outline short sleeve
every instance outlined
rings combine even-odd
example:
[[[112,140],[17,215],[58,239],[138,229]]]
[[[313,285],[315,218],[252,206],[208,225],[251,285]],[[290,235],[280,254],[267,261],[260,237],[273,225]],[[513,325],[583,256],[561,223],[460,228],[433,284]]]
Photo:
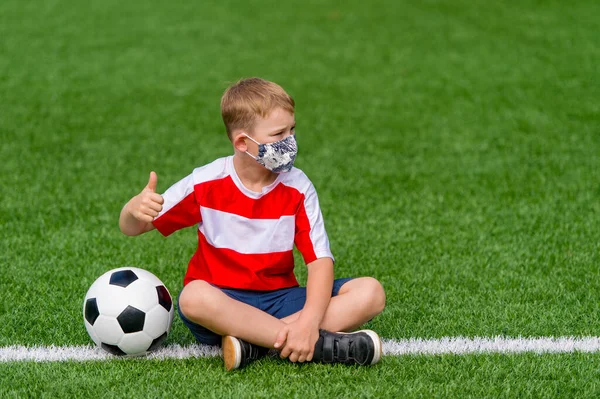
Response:
[[[164,201],[163,208],[159,215],[154,219],[153,224],[162,235],[167,236],[180,229],[194,225],[201,221],[201,214],[195,194],[193,174],[191,174],[174,184],[162,194]]]
[[[303,200],[299,206],[295,216],[295,234],[294,241],[297,248],[301,253],[306,264],[308,264],[319,258],[328,257],[334,259],[330,249],[328,237],[326,232],[322,215],[319,205],[318,197],[314,187],[311,183],[306,191],[303,195]]]

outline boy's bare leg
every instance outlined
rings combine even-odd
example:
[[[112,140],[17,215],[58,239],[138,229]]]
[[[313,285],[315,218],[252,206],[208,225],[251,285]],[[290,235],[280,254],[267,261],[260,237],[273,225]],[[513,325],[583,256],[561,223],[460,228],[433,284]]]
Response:
[[[258,309],[229,297],[219,289],[201,280],[195,280],[186,285],[179,299],[179,303],[182,313],[189,319],[203,326],[220,335],[231,335],[262,347],[273,348],[278,333],[282,327],[296,320],[299,316],[300,312],[293,314],[282,319],[278,319]],[[320,328],[330,331],[352,331],[371,319],[382,311],[385,304],[385,294],[381,285],[377,280],[369,277],[364,277],[351,280],[342,286],[337,296],[332,297],[321,324]]]
[[[278,332],[286,323],[258,309],[229,297],[219,289],[204,281],[196,280],[187,284],[184,288],[179,299],[180,310],[190,320],[203,326],[220,335],[230,335],[263,347],[273,348]]]
[[[348,332],[357,328],[371,319],[382,311],[385,305],[385,293],[381,285],[376,279],[369,277],[363,277],[351,280],[343,284],[337,296],[332,297],[329,305],[322,320],[320,328],[330,331]],[[298,319],[300,312],[297,312],[280,320],[287,324],[291,323]]]

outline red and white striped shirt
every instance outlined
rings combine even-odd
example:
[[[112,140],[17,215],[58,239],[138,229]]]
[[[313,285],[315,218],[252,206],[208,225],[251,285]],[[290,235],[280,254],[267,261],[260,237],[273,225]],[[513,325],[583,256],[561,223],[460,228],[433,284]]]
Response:
[[[163,194],[164,202],[163,209],[152,223],[165,237],[179,229],[198,224],[198,248],[190,261],[184,280],[184,285],[198,278],[220,287],[255,290],[275,290],[299,285],[293,272],[294,266],[293,249],[294,243],[307,264],[321,257],[332,257],[314,185],[301,170],[294,168],[289,172],[280,174],[272,184],[263,188],[261,193],[253,192],[243,185],[236,173],[233,164],[233,155],[195,169],[191,174],[173,185]]]

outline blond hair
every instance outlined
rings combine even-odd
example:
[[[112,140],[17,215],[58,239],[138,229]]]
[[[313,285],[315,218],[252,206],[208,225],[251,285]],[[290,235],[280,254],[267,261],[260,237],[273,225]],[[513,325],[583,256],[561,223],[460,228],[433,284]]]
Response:
[[[250,134],[258,116],[261,118],[266,118],[272,110],[279,107],[293,114],[294,114],[295,101],[288,95],[283,88],[275,83],[259,78],[248,78],[240,80],[227,88],[221,99],[221,112],[228,136],[232,140],[232,132],[236,129],[246,129]]]

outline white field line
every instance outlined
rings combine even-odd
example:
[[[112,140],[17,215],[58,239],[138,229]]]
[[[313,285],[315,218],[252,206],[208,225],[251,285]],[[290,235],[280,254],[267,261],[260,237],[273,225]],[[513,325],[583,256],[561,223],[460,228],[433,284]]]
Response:
[[[600,352],[600,337],[527,337],[511,338],[498,336],[489,338],[481,337],[468,338],[462,337],[445,337],[437,339],[428,339],[414,338],[397,340],[389,339],[382,339],[383,355],[390,356],[415,355],[432,355],[451,354],[455,355],[497,353],[507,354],[530,353],[561,353],[584,352]],[[56,361],[85,361],[118,359],[95,346],[88,345],[78,346],[16,346],[0,347],[0,362],[27,361],[45,362]],[[178,359],[220,356],[221,352],[219,348],[196,344],[184,346],[173,344],[164,347],[146,356],[147,359]]]

